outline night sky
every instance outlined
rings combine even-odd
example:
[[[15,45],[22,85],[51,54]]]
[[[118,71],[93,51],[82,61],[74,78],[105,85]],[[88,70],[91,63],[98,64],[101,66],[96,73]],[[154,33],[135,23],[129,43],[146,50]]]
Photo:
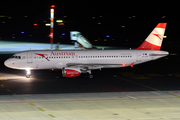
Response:
[[[159,22],[167,22],[167,29],[165,35],[169,36],[163,43],[166,48],[170,44],[178,44],[178,39],[179,31],[176,27],[180,27],[179,18],[179,12],[178,6],[171,6],[168,4],[154,3],[152,2],[148,3],[147,1],[143,3],[135,1],[133,3],[129,1],[124,2],[114,1],[99,1],[95,0],[77,1],[46,1],[42,2],[33,0],[29,1],[23,1],[19,2],[15,1],[7,1],[9,0],[0,3],[0,36],[1,40],[14,41],[40,42],[49,43],[49,37],[48,37],[50,29],[49,27],[45,26],[45,23],[50,23],[50,7],[53,3],[55,6],[55,20],[60,19],[64,21],[64,25],[58,25],[58,23],[55,23],[54,30],[54,42],[66,43],[70,44],[69,32],[72,30],[76,30],[81,32],[85,37],[95,45],[107,45],[116,46],[135,47],[139,46],[152,30]],[[38,26],[33,26],[35,22]],[[107,39],[106,35],[110,35]],[[62,35],[63,32],[66,35]],[[105,38],[108,41],[104,41]],[[23,30],[24,34],[21,33]],[[96,42],[93,40],[98,40]]]

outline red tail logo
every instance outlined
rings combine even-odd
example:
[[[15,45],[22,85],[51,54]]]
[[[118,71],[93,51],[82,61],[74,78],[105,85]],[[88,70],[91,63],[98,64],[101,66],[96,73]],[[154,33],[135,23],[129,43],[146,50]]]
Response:
[[[156,34],[152,34],[154,35],[160,39],[161,40],[162,40],[160,36],[162,35]]]

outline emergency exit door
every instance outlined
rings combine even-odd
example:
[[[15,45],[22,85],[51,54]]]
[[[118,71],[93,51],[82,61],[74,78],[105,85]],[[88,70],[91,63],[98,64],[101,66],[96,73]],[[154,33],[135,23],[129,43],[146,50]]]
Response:
[[[137,52],[137,57],[136,62],[141,62],[141,52]]]
[[[33,59],[32,52],[28,52],[27,55],[27,63],[33,63]]]

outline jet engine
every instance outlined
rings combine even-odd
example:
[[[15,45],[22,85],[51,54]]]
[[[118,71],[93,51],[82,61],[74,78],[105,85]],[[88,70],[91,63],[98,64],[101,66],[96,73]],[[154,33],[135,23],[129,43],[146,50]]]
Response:
[[[65,77],[76,77],[80,75],[81,73],[81,72],[80,68],[76,68],[68,67],[67,68],[63,68],[62,71],[62,76]]]

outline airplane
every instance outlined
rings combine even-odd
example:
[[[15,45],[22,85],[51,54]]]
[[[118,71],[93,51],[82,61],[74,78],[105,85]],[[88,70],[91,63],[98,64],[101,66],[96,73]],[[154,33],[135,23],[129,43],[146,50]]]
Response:
[[[135,65],[154,60],[167,56],[170,53],[166,51],[160,51],[166,26],[167,23],[158,23],[157,25],[145,40],[139,47],[135,49],[123,50],[68,50],[32,50],[20,52],[15,54],[4,62],[5,66],[9,67],[9,68],[26,70],[26,77],[29,78],[31,74],[30,72],[31,70],[48,69],[62,69],[62,76],[65,77],[75,77],[80,76],[81,73],[89,73],[89,78],[93,78],[93,75],[91,74],[91,70],[97,69],[108,68],[115,68],[128,67],[128,66],[132,67]]]

